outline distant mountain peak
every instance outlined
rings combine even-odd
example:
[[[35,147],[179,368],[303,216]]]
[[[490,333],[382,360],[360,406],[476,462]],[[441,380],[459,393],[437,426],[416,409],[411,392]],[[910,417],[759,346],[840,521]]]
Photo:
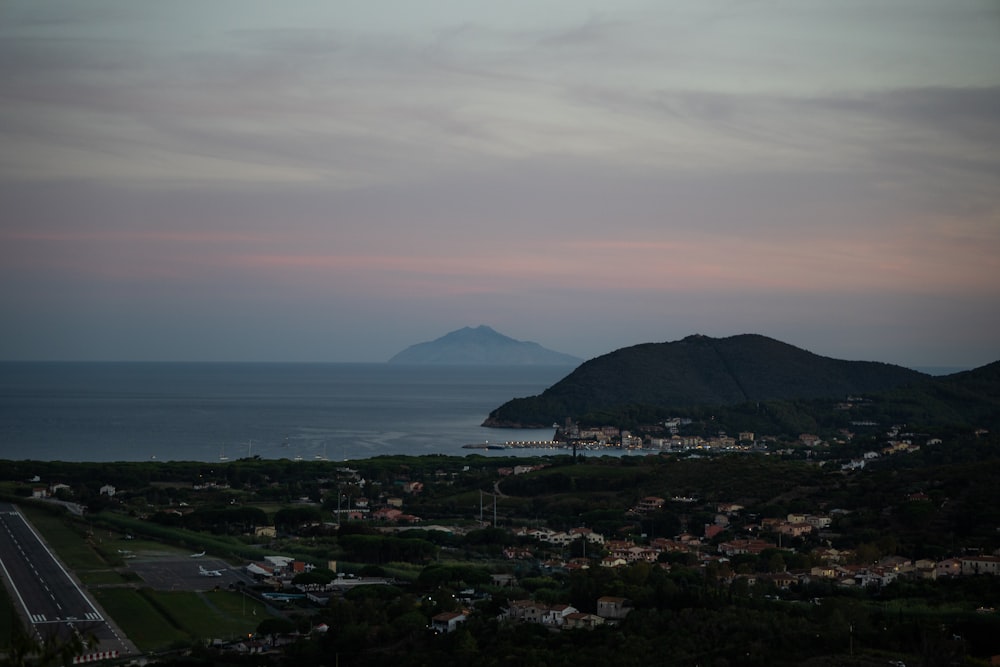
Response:
[[[581,363],[581,359],[545,348],[537,343],[517,340],[502,334],[487,325],[480,325],[475,327],[467,326],[448,333],[435,340],[412,345],[391,358],[388,363],[439,365],[546,365],[575,366]]]
[[[482,324],[475,327],[467,326],[457,330],[448,333],[436,340],[456,339],[472,335],[489,336],[493,336],[502,339],[514,341],[515,339],[502,335],[491,327],[484,324]]]

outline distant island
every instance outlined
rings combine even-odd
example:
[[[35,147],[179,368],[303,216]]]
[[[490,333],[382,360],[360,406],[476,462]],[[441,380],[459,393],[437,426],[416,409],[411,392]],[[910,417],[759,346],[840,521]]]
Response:
[[[491,412],[483,425],[493,427],[535,428],[566,420],[623,422],[642,414],[646,416],[697,407],[746,405],[759,406],[762,402],[839,398],[866,393],[908,389],[910,395],[897,397],[899,415],[907,414],[915,422],[922,415],[938,413],[953,423],[985,418],[999,408],[994,379],[998,364],[976,371],[935,378],[901,366],[871,361],[845,361],[824,357],[761,335],[746,334],[722,338],[694,335],[675,342],[641,344],[624,348],[587,361],[540,395],[513,399]]]
[[[547,349],[535,342],[521,341],[504,335],[485,325],[466,327],[449,333],[432,341],[415,344],[398,353],[389,360],[390,364],[447,365],[519,365],[578,366],[583,360],[573,356]]]

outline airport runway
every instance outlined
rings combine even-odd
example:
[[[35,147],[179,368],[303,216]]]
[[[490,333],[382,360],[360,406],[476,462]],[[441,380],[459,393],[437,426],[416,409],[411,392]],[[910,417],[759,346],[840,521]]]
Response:
[[[111,623],[75,579],[58,560],[24,516],[11,503],[0,503],[0,565],[4,579],[15,605],[22,614],[27,625],[41,637],[56,635],[64,639],[76,632],[95,637],[98,641],[97,651],[117,651],[122,655],[138,653],[136,649]]]

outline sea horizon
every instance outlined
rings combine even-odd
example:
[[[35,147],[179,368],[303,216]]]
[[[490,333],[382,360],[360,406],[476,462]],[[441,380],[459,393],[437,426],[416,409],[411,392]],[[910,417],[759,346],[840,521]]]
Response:
[[[513,398],[537,395],[573,371],[563,366],[409,365],[384,362],[166,361],[0,361],[0,460],[115,461],[223,461],[249,457],[301,460],[357,460],[383,455],[539,455],[553,451],[541,449],[468,449],[465,445],[500,444],[515,441],[550,441],[556,429],[500,429],[481,426],[491,411]],[[938,377],[969,369],[951,366],[926,366],[913,369]]]
[[[490,411],[512,398],[537,394],[566,375],[570,367],[456,366],[412,366],[373,362],[97,362],[17,361],[0,363],[0,460],[120,461],[167,460],[222,461],[254,456],[271,459],[350,460],[382,455],[533,454],[537,450],[468,450],[464,445],[527,440],[551,440],[555,429],[494,429],[480,426]]]

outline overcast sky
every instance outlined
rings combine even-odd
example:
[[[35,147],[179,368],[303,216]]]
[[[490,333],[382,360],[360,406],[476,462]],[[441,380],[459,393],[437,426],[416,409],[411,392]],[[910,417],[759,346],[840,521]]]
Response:
[[[690,334],[761,333],[826,356],[917,365],[977,366],[1000,359],[1000,6],[995,0],[523,1],[492,2],[172,0],[168,2],[8,0],[0,8],[0,359],[383,361],[402,349],[462,327],[488,324],[506,335],[586,358],[638,343],[676,340]]]

